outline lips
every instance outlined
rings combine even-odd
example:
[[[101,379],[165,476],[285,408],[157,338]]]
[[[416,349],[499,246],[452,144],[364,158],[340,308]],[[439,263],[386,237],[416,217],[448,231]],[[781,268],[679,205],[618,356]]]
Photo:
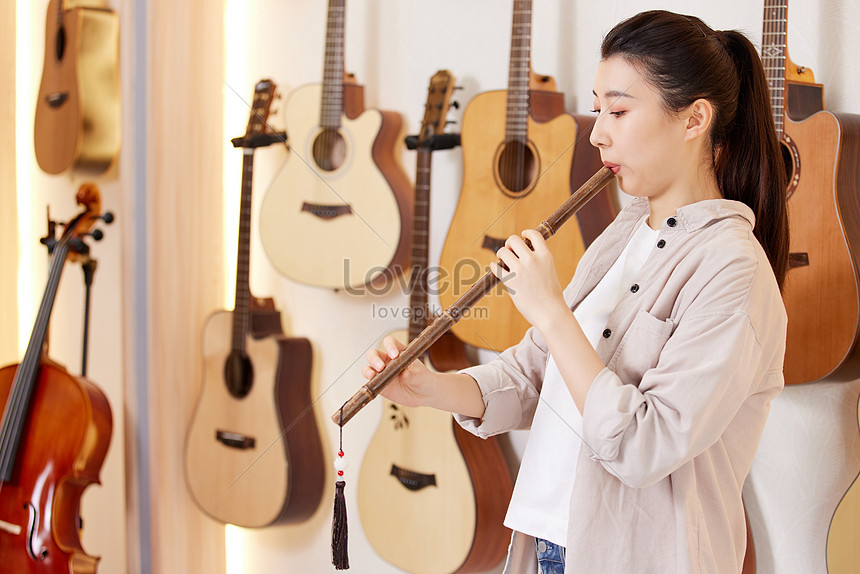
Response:
[[[612,162],[603,162],[606,167],[610,169],[613,173],[617,175],[619,170],[620,170],[620,165],[611,163]]]

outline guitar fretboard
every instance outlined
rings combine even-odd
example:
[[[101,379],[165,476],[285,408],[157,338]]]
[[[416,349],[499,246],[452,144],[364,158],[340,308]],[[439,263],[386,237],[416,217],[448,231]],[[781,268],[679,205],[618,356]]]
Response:
[[[418,147],[417,159],[412,241],[412,273],[410,281],[410,306],[411,312],[409,326],[409,341],[414,340],[427,325],[429,312],[428,297],[429,207],[431,162],[432,151],[425,147]]]
[[[343,109],[344,36],[345,18],[345,0],[329,0],[323,78],[320,125],[324,128],[339,128]]]
[[[761,57],[770,91],[773,117],[778,137],[782,137],[784,124],[785,86],[785,72],[787,44],[786,39],[787,13],[787,0],[765,0],[763,19],[762,50]]]
[[[509,80],[507,96],[506,140],[526,142],[527,138],[527,124],[529,112],[529,90],[532,0],[515,0],[514,5],[509,68]]]

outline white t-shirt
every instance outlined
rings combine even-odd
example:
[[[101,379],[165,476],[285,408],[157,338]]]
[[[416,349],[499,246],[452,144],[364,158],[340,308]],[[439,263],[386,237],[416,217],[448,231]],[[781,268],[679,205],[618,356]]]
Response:
[[[581,441],[582,425],[581,414],[575,404],[551,354],[548,358],[540,397],[504,524],[509,528],[565,546],[567,538],[570,498]],[[650,229],[645,216],[637,231],[608,272],[575,310],[574,314],[590,343],[595,347],[605,328],[610,312],[633,283],[633,278],[642,266],[655,244],[659,231]]]

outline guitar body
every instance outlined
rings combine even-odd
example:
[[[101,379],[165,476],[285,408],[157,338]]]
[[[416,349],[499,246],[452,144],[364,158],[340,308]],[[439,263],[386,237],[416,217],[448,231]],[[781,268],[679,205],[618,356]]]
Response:
[[[253,384],[247,396],[235,398],[224,383],[224,362],[231,351],[232,311],[222,311],[211,314],[204,328],[202,346],[204,362],[203,384],[187,436],[185,462],[188,486],[196,502],[207,514],[220,521],[246,527],[257,527],[304,520],[314,513],[321,499],[324,474],[321,440],[318,435],[310,394],[311,348],[307,339],[283,337],[280,333],[280,318],[277,312],[270,312],[270,328],[262,332],[253,328],[246,348],[253,370]],[[253,439],[253,445],[241,444],[244,438]],[[225,440],[216,439],[220,431]]]
[[[33,396],[12,481],[0,482],[0,572],[11,574],[43,574],[48,573],[95,574],[99,558],[84,553],[79,536],[79,502],[85,488],[92,483],[100,483],[99,472],[107,453],[112,429],[111,411],[106,397],[98,387],[85,379],[69,376],[63,368],[47,363],[42,363]],[[18,364],[0,369],[0,398],[5,406],[8,401]]]
[[[802,158],[799,167],[794,165],[794,179],[789,188],[788,211],[792,260],[786,279],[783,296],[789,320],[784,371],[787,384],[816,381],[840,371],[840,377],[851,377],[857,369],[854,360],[860,322],[860,292],[858,260],[860,256],[860,207],[857,202],[860,191],[860,170],[857,163],[860,150],[860,122],[856,116],[821,111],[798,123],[786,118],[785,140],[796,148],[796,157]]]
[[[574,143],[577,139],[577,127],[573,116],[562,113],[544,121],[536,121],[534,112],[528,119],[529,145],[536,159],[535,168],[536,177],[531,188],[515,196],[502,190],[499,184],[499,152],[505,141],[505,124],[499,119],[505,117],[508,92],[501,90],[478,94],[469,104],[463,114],[461,138],[464,162],[462,191],[440,256],[440,265],[444,272],[440,281],[440,301],[444,309],[448,307],[487,271],[489,264],[497,260],[495,253],[509,236],[538,226],[543,219],[570,196],[570,182]],[[499,351],[519,342],[529,325],[516,309],[501,283],[451,329],[457,337],[469,345]],[[563,282],[570,278],[584,250],[583,239],[577,225],[562,226],[548,245],[555,259],[556,269]]]
[[[828,532],[826,551],[826,562],[828,574],[848,574],[856,572],[858,564],[860,564],[860,547],[857,542],[860,538],[860,475],[858,475],[839,503],[831,520]],[[858,402],[858,421],[860,421],[860,402]]]
[[[118,155],[120,142],[120,100],[118,70],[118,20],[115,13],[104,8],[81,7],[63,11],[62,16],[58,15],[57,0],[52,0],[48,9],[46,23],[46,42],[43,71],[35,113],[34,140],[36,158],[41,169],[50,174],[58,174],[73,169],[91,175],[103,174],[112,164]]]
[[[327,172],[314,161],[314,145],[321,133],[318,122],[320,116],[321,86],[316,84],[299,88],[292,93],[285,106],[285,121],[292,151],[262,200],[259,224],[261,239],[268,258],[279,273],[298,282],[335,289],[354,288],[369,284],[406,262],[408,242],[403,240],[409,230],[411,207],[409,199],[410,184],[394,154],[401,126],[400,115],[368,108],[355,118],[344,117],[339,131],[343,144],[343,158],[338,167]]]
[[[511,533],[502,524],[513,486],[509,470],[496,438],[483,440],[462,429],[449,413],[427,407],[404,407],[382,398],[384,416],[363,457],[358,486],[358,501],[363,531],[377,553],[392,565],[415,574],[443,574],[484,571],[496,566],[503,559]],[[405,330],[391,334],[406,344],[409,336]],[[384,501],[386,512],[378,512],[380,501]]]

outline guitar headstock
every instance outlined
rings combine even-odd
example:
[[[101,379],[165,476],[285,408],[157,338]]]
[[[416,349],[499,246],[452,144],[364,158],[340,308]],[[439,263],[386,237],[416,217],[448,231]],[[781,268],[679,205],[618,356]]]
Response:
[[[271,131],[268,127],[267,123],[275,97],[276,87],[275,83],[269,79],[263,79],[256,84],[255,89],[251,112],[245,134],[245,138]]]
[[[447,121],[446,117],[451,103],[451,96],[455,88],[455,80],[452,74],[446,70],[440,70],[431,78],[428,90],[428,95],[422,124],[418,139],[419,146],[431,137],[443,133]]]

